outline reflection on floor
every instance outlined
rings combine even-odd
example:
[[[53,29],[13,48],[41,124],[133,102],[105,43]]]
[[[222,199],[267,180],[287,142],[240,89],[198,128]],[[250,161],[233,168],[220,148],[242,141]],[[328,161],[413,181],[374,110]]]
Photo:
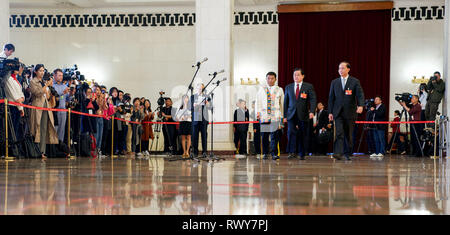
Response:
[[[450,214],[449,193],[449,169],[450,163],[446,160],[437,160],[394,156],[375,161],[366,156],[358,157],[351,162],[335,161],[327,157],[310,157],[306,161],[290,160],[284,157],[278,162],[258,160],[253,156],[243,159],[238,159],[228,156],[225,161],[215,163],[186,161],[170,162],[162,158],[102,160],[80,159],[75,160],[49,159],[45,164],[38,160],[18,160],[11,162],[0,161],[0,214],[10,215],[27,214],[73,214],[77,215],[88,214],[110,215],[114,214],[220,214],[237,214],[254,215],[277,214]]]

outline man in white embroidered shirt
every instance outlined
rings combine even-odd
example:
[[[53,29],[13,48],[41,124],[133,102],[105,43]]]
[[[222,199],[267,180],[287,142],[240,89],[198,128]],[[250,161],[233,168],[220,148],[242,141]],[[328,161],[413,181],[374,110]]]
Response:
[[[277,77],[276,73],[270,71],[266,76],[267,86],[263,86],[257,93],[256,106],[257,119],[261,121],[260,129],[262,141],[264,159],[268,159],[269,149],[269,136],[270,138],[270,145],[272,160],[279,160],[278,151],[278,145],[280,138],[278,130],[283,129],[284,99],[284,94],[283,89],[276,85]]]
[[[13,71],[11,75],[7,80],[5,84],[5,89],[6,97],[8,101],[12,101],[18,103],[23,103],[25,99],[22,91],[22,87],[17,79],[17,75],[20,71]],[[20,123],[20,118],[24,116],[24,111],[22,106],[9,106],[9,108],[14,129],[17,141],[21,139],[21,132],[19,131]]]
[[[0,60],[5,59],[6,59],[10,56],[15,52],[15,48],[13,44],[6,44],[3,49],[3,50],[0,54]]]

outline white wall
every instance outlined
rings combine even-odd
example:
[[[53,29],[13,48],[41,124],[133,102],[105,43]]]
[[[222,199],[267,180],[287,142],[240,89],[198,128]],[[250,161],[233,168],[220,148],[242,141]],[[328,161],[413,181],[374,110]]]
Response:
[[[395,100],[395,93],[409,92],[417,95],[418,84],[412,84],[413,76],[429,78],[436,70],[442,73],[443,67],[444,20],[422,20],[400,21],[392,21],[392,28],[391,55],[390,109],[389,117],[393,118],[394,111],[401,108]],[[412,0],[408,1],[394,1],[394,8],[416,6],[444,6],[445,0],[435,0],[419,1]],[[447,76],[442,74],[444,78]]]
[[[11,28],[11,40],[17,48],[14,56],[18,57],[28,65],[42,63],[49,69],[54,69],[58,67],[70,67],[77,64],[81,72],[86,75],[87,80],[94,79],[109,88],[115,86],[138,97],[150,97],[154,109],[158,96],[158,92],[163,90],[169,93],[177,86],[189,83],[194,71],[190,68],[195,58],[195,28],[191,26],[180,26],[172,27],[167,26],[163,27],[107,28],[28,28]],[[141,12],[168,13],[172,12],[191,13],[194,9],[176,8],[161,9],[133,10],[132,13]],[[30,10],[12,9],[12,14],[19,14],[24,12],[31,15]],[[38,14],[53,14],[57,10],[40,10]],[[120,12],[116,10],[103,10],[102,13]],[[75,13],[94,13],[94,11],[82,12],[78,11]],[[74,13],[66,10],[66,13]],[[123,8],[122,12],[127,12]]]

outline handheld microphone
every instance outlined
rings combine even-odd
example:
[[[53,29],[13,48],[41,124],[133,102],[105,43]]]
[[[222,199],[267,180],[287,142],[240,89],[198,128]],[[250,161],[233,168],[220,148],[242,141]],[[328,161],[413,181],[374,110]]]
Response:
[[[197,63],[197,64],[191,66],[193,67],[197,67],[201,65],[203,63],[209,60],[208,59],[206,56],[202,61],[198,62]]]
[[[217,75],[225,72],[224,68],[223,70],[222,70],[218,72],[214,72],[213,74],[209,74],[209,76],[217,76]]]

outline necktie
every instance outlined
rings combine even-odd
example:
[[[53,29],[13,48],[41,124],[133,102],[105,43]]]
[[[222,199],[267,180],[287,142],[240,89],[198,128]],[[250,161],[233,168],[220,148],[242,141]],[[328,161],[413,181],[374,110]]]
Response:
[[[298,85],[297,83],[296,94],[296,99],[298,100],[300,93],[299,83]]]
[[[342,86],[343,90],[345,90],[346,80],[344,77],[342,80]]]

